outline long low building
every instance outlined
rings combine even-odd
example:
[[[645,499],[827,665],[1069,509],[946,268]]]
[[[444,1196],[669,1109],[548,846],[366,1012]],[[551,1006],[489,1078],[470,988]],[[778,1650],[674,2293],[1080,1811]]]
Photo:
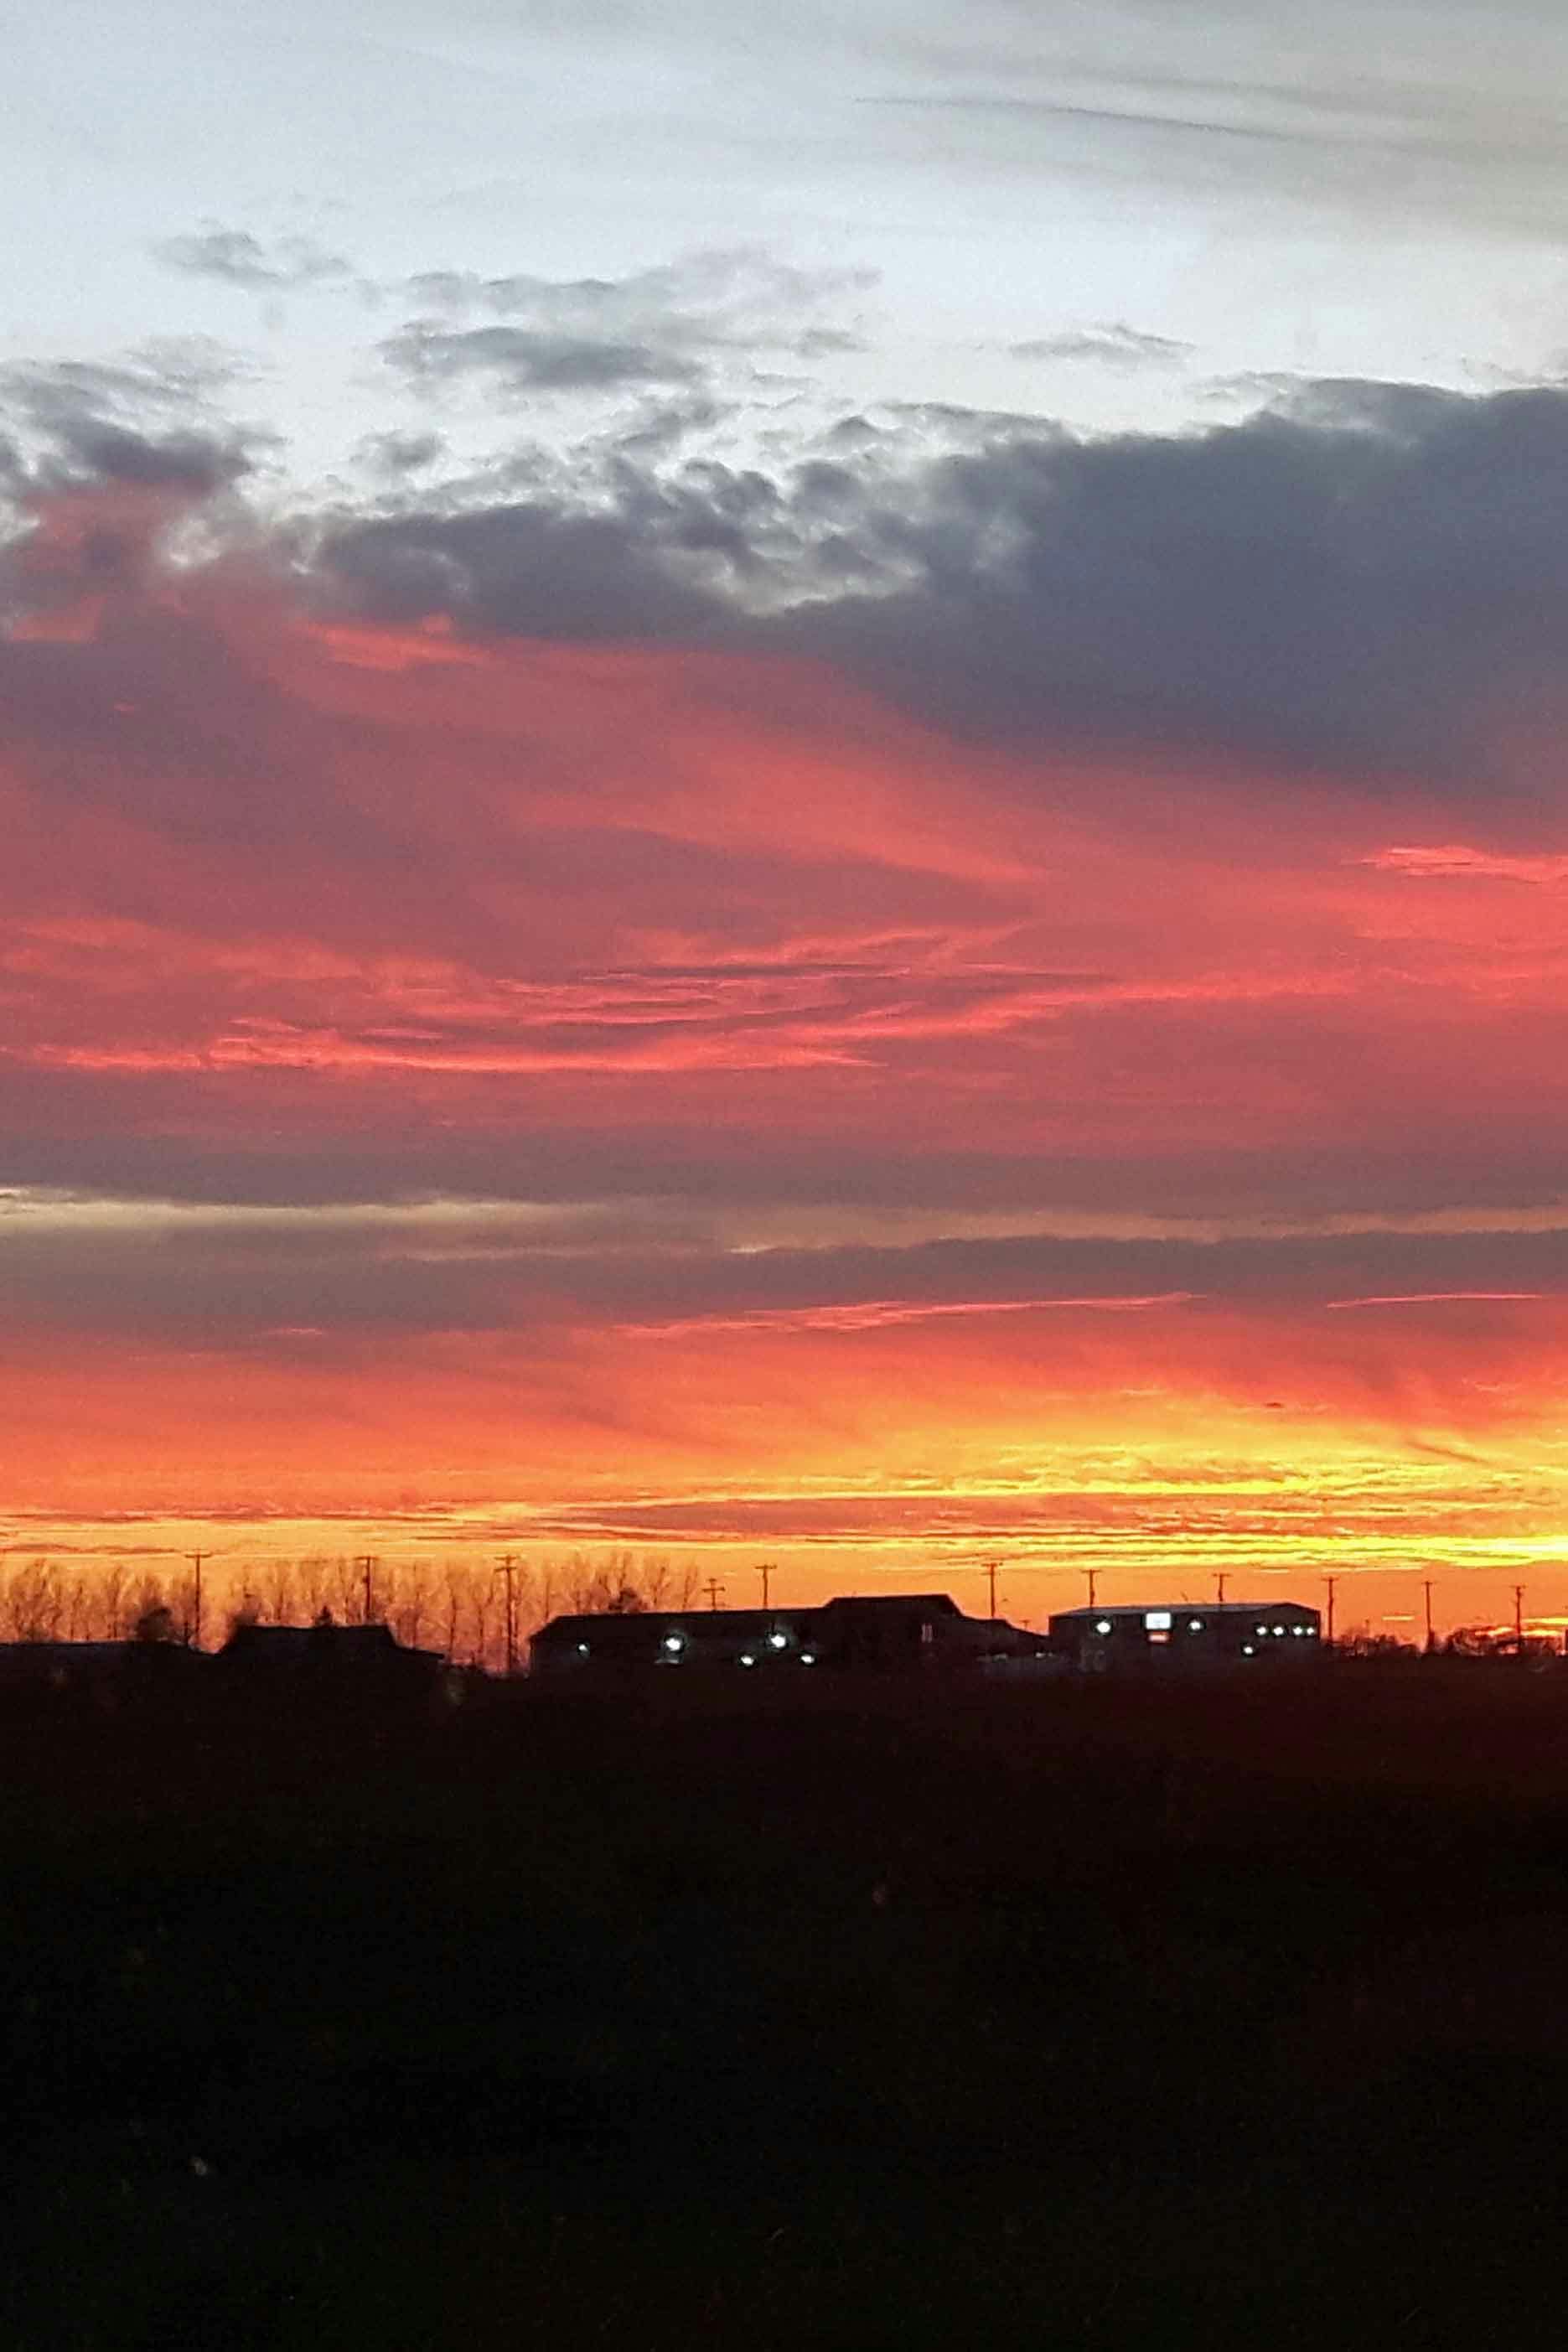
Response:
[[[732,1610],[562,1615],[535,1633],[529,1644],[531,1672],[555,1677],[601,1670],[730,1668],[752,1671],[828,1667],[878,1672],[915,1672],[1042,1651],[1043,1639],[999,1620],[967,1618],[946,1593],[841,1596],[816,1609]]]
[[[1247,1601],[1208,1604],[1174,1602],[1150,1607],[1092,1607],[1060,1612],[1049,1620],[1051,1650],[1082,1671],[1181,1670],[1214,1664],[1300,1664],[1322,1654],[1320,1612],[1298,1602]]]

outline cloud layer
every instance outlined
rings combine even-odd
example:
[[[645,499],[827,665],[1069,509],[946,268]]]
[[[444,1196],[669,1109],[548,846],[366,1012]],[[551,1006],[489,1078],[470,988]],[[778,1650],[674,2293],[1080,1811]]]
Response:
[[[150,1509],[248,1507],[272,1474],[300,1510],[528,1507],[541,1527],[959,1545],[1061,1523],[1209,1559],[1219,1543],[1505,1546],[1549,1525],[1565,1467],[1551,1419],[1565,1356],[1563,698],[1568,691],[1568,394],[1305,384],[1231,427],[1087,441],[1010,416],[858,415],[754,465],[650,444],[644,410],[476,473],[448,470],[438,434],[393,428],[375,478],[309,505],[280,495],[216,359],[169,353],[99,367],[13,368],[4,381],[10,527],[0,554],[0,1117],[7,1360],[26,1384],[16,1505],[107,1511],[138,1477]],[[432,287],[388,351],[413,381],[589,369],[596,392],[706,375],[715,353],[802,332],[818,288],[730,260],[630,288]],[[149,1461],[135,1405],[153,1396],[169,1439]]]

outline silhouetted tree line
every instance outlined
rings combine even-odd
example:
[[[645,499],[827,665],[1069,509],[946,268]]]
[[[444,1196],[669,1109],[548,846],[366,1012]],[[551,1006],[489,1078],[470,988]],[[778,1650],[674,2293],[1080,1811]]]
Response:
[[[295,1559],[208,1564],[203,1599],[202,1644],[214,1648],[236,1623],[308,1624],[327,1616],[339,1623],[387,1622],[402,1644],[440,1652],[454,1663],[497,1670],[507,1658],[506,1592],[494,1560],[469,1559],[403,1560],[316,1554]],[[170,1574],[114,1560],[71,1565],[39,1557],[0,1565],[0,1640],[8,1643],[156,1641],[191,1643],[196,1637],[196,1584],[190,1570]],[[631,1612],[691,1607],[697,1593],[697,1568],[660,1556],[617,1549],[596,1555],[582,1551],[517,1562],[512,1576],[514,1633],[519,1644],[541,1623],[560,1612]]]

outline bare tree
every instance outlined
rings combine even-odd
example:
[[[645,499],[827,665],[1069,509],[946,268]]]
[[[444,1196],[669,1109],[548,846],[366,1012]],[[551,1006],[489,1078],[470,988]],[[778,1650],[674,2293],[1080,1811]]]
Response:
[[[441,1644],[444,1654],[450,1663],[458,1658],[465,1593],[465,1585],[461,1565],[455,1561],[448,1561],[443,1578],[443,1636]]]
[[[73,1643],[91,1639],[94,1629],[94,1596],[85,1574],[78,1569],[64,1585],[66,1640]]]
[[[100,1576],[99,1589],[99,1618],[103,1637],[111,1642],[119,1642],[124,1627],[128,1580],[123,1563],[117,1560],[109,1564]]]
[[[467,1655],[470,1662],[484,1668],[494,1663],[489,1659],[490,1633],[494,1595],[488,1578],[476,1578],[470,1571],[467,1614],[469,1629]]]
[[[278,1560],[266,1564],[258,1579],[260,1602],[263,1617],[276,1625],[291,1622],[295,1601],[295,1573],[292,1564]]]
[[[417,1559],[402,1571],[400,1577],[395,1609],[389,1611],[399,1641],[412,1648],[420,1648],[432,1604],[432,1591],[429,1563]]]
[[[10,1577],[5,1594],[5,1623],[11,1640],[26,1643],[58,1640],[66,1610],[66,1598],[58,1569],[51,1562],[39,1559],[16,1567]]]
[[[346,1556],[340,1556],[330,1563],[328,1597],[336,1621],[343,1624],[362,1622],[365,1619],[362,1571],[358,1561]]]
[[[299,1561],[297,1584],[298,1595],[303,1615],[310,1622],[316,1622],[329,1599],[331,1581],[331,1564],[323,1555],[310,1555]]]

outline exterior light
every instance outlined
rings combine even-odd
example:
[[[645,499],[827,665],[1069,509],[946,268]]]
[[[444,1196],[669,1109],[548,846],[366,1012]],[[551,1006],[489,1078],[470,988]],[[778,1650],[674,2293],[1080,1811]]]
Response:
[[[685,1646],[685,1637],[678,1633],[672,1633],[664,1637],[663,1645],[665,1651],[673,1654],[678,1654]]]
[[[579,1643],[577,1646],[578,1655],[587,1657],[590,1654],[590,1645],[586,1643]]]
[[[1100,1635],[1108,1635],[1113,1632],[1112,1621],[1103,1618],[1096,1621],[1094,1630]]]
[[[1260,1636],[1266,1636],[1268,1633],[1268,1628],[1266,1624],[1260,1624],[1255,1627],[1255,1633]]]
[[[1204,1630],[1204,1621],[1199,1618],[1193,1618],[1188,1621],[1188,1631],[1194,1633],[1198,1633]]]
[[[1242,1645],[1242,1655],[1249,1657],[1255,1654],[1253,1644],[1248,1643]]]
[[[1273,1631],[1274,1636],[1281,1638],[1284,1636],[1286,1630],[1282,1625],[1275,1625]]]
[[[755,1665],[756,1660],[753,1653],[741,1653],[739,1659],[740,1664],[744,1667],[750,1667]]]
[[[776,1651],[787,1648],[788,1637],[782,1631],[774,1631],[768,1637],[769,1646]]]
[[[813,1665],[816,1662],[814,1654],[810,1652],[801,1652],[799,1663],[806,1666]]]

